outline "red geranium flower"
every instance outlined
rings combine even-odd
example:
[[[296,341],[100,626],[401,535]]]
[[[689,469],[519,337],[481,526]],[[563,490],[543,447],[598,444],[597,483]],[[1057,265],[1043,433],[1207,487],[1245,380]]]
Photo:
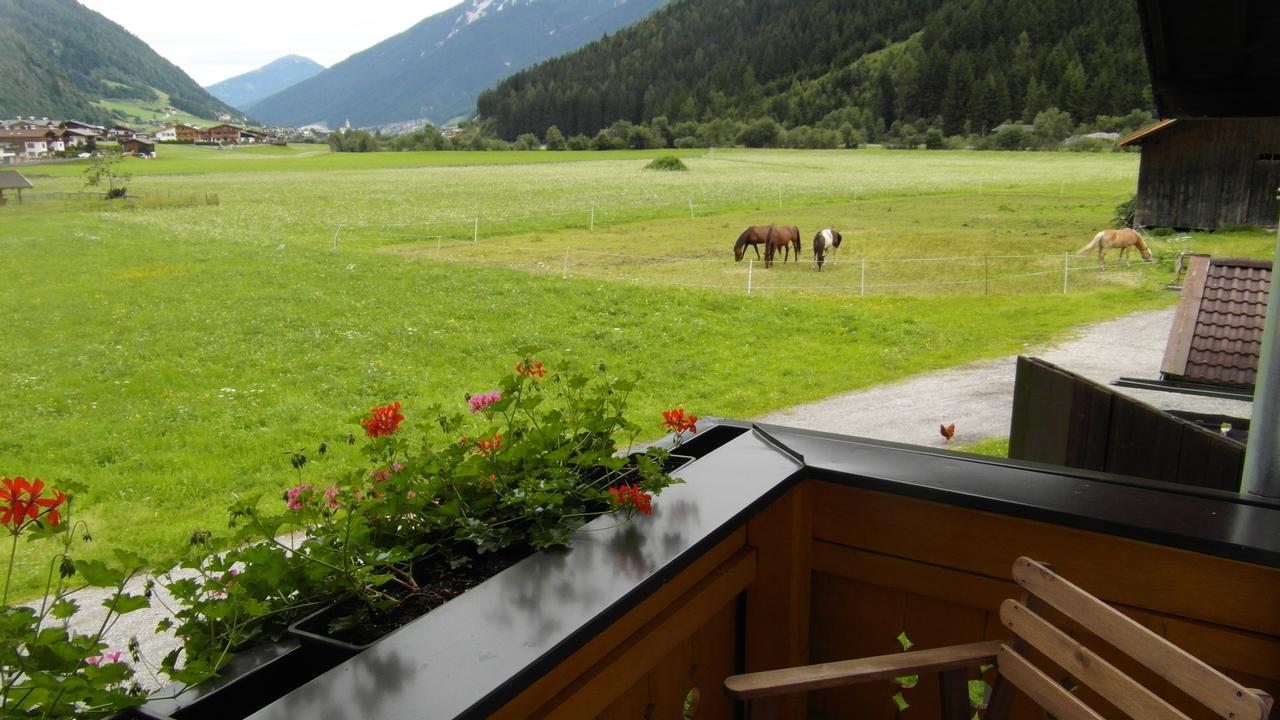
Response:
[[[399,411],[401,406],[398,401],[390,405],[370,409],[370,417],[363,419],[361,423],[365,429],[367,436],[373,438],[390,435],[397,430],[404,417]]]
[[[612,501],[620,508],[630,507],[646,515],[652,514],[652,495],[642,491],[639,485],[624,485],[619,487],[611,488],[608,491],[612,497]]]
[[[519,362],[515,367],[517,373],[535,379],[547,376],[547,371],[541,362],[534,362],[527,364],[524,362]]]
[[[676,433],[681,433],[687,430],[693,433],[697,433],[696,423],[699,418],[694,415],[686,415],[684,409],[681,407],[662,412],[663,419],[662,426]]]
[[[480,439],[476,441],[477,448],[476,453],[480,455],[488,457],[493,455],[502,445],[502,434],[495,434],[490,440]]]
[[[60,491],[54,490],[52,499],[41,497],[45,487],[44,481],[37,479],[30,481],[21,476],[14,478],[0,477],[0,520],[0,524],[18,530],[29,521],[35,521],[43,515],[54,528],[60,524],[61,518],[58,508],[66,502],[66,495]]]

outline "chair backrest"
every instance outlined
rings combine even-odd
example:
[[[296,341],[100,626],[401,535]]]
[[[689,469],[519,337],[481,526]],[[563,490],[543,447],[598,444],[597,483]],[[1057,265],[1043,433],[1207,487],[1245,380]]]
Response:
[[[1024,557],[1014,562],[1013,579],[1030,594],[1137,662],[1226,720],[1266,720],[1271,706],[1270,695],[1246,688],[1059,576],[1047,566]],[[1001,620],[1019,639],[1001,646],[997,662],[1001,676],[1057,718],[1100,720],[1102,716],[1025,658],[1025,650],[1032,647],[1117,708],[1136,720],[1155,718],[1187,719],[1186,715],[1028,607],[1041,604],[1007,599],[1000,608]]]

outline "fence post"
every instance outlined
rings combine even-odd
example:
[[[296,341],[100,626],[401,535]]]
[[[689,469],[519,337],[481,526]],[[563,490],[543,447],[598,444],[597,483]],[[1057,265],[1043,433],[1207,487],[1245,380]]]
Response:
[[[753,264],[753,260],[749,259],[748,281],[747,286],[747,293],[749,296],[752,292]]]
[[[332,242],[334,251],[338,249],[339,235],[341,231],[342,227],[339,223],[335,229]]]
[[[783,207],[783,191],[781,187],[779,187],[778,192],[778,207],[781,208]]]
[[[691,197],[690,199],[689,197],[688,202],[690,217],[691,220],[694,219],[694,209]]]
[[[564,258],[562,273],[562,279],[567,279],[567,270],[569,262],[569,255],[570,253],[569,248],[565,247]]]
[[[989,295],[989,256],[984,255],[984,295]]]
[[[1064,263],[1063,286],[1063,294],[1067,294],[1068,292],[1069,261],[1069,253],[1064,252]]]
[[[865,282],[866,260],[865,256],[861,261],[860,288],[860,296],[865,296]]]
[[[593,205],[590,210],[590,215],[589,232],[594,232],[594,226],[595,210]]]
[[[474,219],[473,230],[473,243],[478,241],[478,216]]]

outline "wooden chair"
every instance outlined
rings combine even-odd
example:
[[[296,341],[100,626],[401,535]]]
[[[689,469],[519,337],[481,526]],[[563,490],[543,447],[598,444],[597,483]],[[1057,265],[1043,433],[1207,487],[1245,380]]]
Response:
[[[1000,607],[1000,619],[1013,634],[1009,641],[984,642],[731,676],[724,682],[729,695],[741,701],[931,672],[941,672],[942,711],[946,720],[964,720],[972,715],[967,696],[968,668],[994,663],[999,673],[984,718],[1000,720],[1008,717],[1015,687],[1055,718],[1063,720],[1101,720],[1102,716],[1065,687],[1026,659],[1030,649],[1037,651],[1134,720],[1165,718],[1188,720],[1186,715],[1050,623],[1040,612],[1048,605],[1178,688],[1225,720],[1266,720],[1273,700],[1263,691],[1247,689],[1053,572],[1047,565],[1023,557],[1014,562],[1013,578],[1025,591],[1022,600],[1006,599]]]

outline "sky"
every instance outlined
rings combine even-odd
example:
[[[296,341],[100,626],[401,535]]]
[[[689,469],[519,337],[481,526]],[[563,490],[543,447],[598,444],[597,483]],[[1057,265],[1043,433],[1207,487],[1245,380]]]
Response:
[[[465,0],[369,0],[365,2],[334,2],[330,0],[265,0],[216,10],[217,4],[168,4],[151,0],[79,0],[84,5],[104,15],[147,43],[158,53],[181,68],[204,87],[257,68],[287,54],[302,55],[328,67]]]

